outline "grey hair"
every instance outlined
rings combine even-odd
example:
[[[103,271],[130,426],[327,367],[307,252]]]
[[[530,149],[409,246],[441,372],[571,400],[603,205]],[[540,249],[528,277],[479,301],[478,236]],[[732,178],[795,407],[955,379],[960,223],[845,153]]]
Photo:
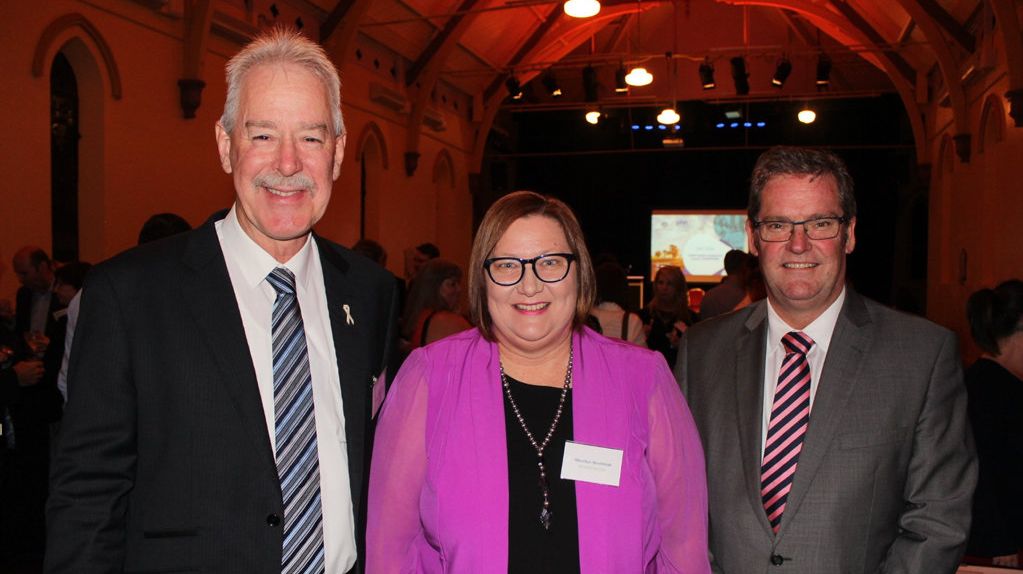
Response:
[[[226,64],[227,94],[224,109],[220,122],[225,132],[232,133],[234,128],[238,110],[241,87],[245,76],[252,68],[266,64],[293,64],[303,67],[316,76],[323,82],[328,92],[334,135],[339,136],[345,133],[344,123],[341,110],[340,81],[338,71],[320,45],[307,38],[292,28],[276,27],[257,36]]]
[[[748,207],[748,216],[751,220],[759,218],[762,191],[772,177],[788,175],[810,176],[816,178],[829,175],[835,179],[843,217],[852,218],[856,216],[856,204],[853,181],[843,160],[834,154],[826,151],[790,146],[775,146],[760,155],[755,165],[751,179]]]

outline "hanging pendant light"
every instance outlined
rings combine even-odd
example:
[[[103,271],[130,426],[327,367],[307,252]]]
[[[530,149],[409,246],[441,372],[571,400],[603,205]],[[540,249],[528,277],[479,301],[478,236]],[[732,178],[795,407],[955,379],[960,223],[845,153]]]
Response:
[[[656,119],[660,124],[669,125],[674,125],[680,121],[681,117],[674,107],[667,107],[659,113]]]
[[[563,8],[566,15],[577,18],[586,18],[594,16],[600,12],[601,6],[599,1],[595,0],[569,0],[564,3]]]
[[[602,114],[599,110],[594,109],[586,112],[585,116],[585,120],[589,123],[596,126],[599,122]]]
[[[645,86],[651,84],[653,80],[653,75],[644,67],[638,66],[631,69],[631,71],[625,76],[625,80],[628,85],[636,87]]]
[[[810,124],[814,122],[816,118],[816,114],[809,106],[805,106],[802,110],[797,113],[797,118],[801,123],[806,124]]]

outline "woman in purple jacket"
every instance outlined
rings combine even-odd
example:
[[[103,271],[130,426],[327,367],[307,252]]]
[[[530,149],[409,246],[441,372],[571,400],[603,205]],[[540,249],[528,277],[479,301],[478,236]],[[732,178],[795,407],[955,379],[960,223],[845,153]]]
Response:
[[[515,192],[496,202],[487,213],[475,238],[469,269],[470,306],[476,328],[413,351],[397,376],[380,415],[371,474],[367,543],[367,573],[465,572],[707,573],[707,510],[703,454],[693,419],[661,354],[598,335],[582,326],[594,298],[593,270],[577,220],[564,203],[530,192]]]

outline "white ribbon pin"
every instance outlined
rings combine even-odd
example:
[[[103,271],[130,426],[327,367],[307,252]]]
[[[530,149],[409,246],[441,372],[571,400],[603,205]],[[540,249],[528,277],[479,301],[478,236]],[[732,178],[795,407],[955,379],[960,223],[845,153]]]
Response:
[[[343,304],[342,307],[343,310],[346,315],[346,323],[349,325],[354,325],[355,323],[354,319],[351,313],[350,306],[347,304]]]

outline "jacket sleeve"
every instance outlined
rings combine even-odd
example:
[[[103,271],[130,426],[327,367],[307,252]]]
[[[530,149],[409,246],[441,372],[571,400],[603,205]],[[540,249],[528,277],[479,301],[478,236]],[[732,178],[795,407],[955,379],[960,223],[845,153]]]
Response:
[[[421,571],[419,549],[425,546],[423,529],[419,509],[420,496],[426,476],[426,423],[428,390],[427,381],[427,368],[424,351],[416,350],[405,362],[391,387],[381,412],[377,428],[370,479],[367,529],[366,574]]]
[[[967,399],[954,335],[945,332],[931,369],[923,408],[915,425],[913,449],[904,491],[905,505],[898,521],[899,535],[890,548],[882,570],[885,574],[910,574],[923,572],[950,573],[955,571],[963,553],[970,527],[971,503],[977,476],[976,458],[967,418]]]
[[[656,362],[654,390],[649,401],[649,442],[647,458],[655,481],[658,520],[662,537],[660,549],[657,556],[657,572],[674,572],[690,574],[703,574],[711,572],[708,557],[708,515],[706,478],[704,456],[696,425],[674,378],[663,359],[659,355]]]
[[[136,459],[136,405],[127,347],[127,336],[113,281],[102,269],[93,269],[83,293],[80,316],[71,356],[69,378],[73,381],[74,391],[68,404],[55,457],[52,464],[50,497],[47,506],[47,542],[45,571],[50,574],[69,572],[81,573],[120,572],[124,562],[127,497],[134,483]]]

